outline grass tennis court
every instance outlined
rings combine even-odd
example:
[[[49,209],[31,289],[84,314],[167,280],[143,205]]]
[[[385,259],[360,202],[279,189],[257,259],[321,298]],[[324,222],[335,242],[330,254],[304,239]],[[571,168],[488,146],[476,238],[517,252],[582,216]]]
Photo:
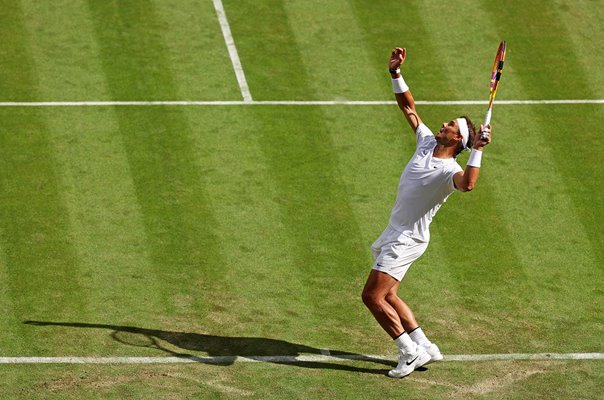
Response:
[[[604,360],[442,361],[399,381],[384,376],[394,361],[362,358],[366,355],[395,356],[394,346],[362,304],[360,294],[371,264],[370,245],[387,223],[400,174],[414,147],[414,138],[395,104],[275,104],[191,105],[7,106],[9,102],[160,101],[242,101],[242,95],[212,0],[44,1],[23,0],[0,5],[0,193],[0,357],[199,357],[200,362],[175,364],[0,364],[0,397],[9,399],[234,398],[482,398],[598,398],[604,378]],[[604,353],[604,226],[603,164],[599,152],[604,104],[497,104],[497,100],[600,100],[604,91],[603,8],[599,1],[511,1],[500,4],[483,1],[222,0],[253,101],[393,101],[386,61],[392,46],[406,46],[405,78],[418,101],[487,100],[488,73],[499,40],[508,41],[506,67],[493,112],[493,143],[486,149],[478,187],[470,194],[453,194],[436,218],[428,251],[409,272],[401,289],[427,333],[446,355]],[[429,128],[464,113],[480,124],[486,105],[426,104],[417,107]],[[298,356],[313,356],[300,362],[240,362],[241,357]],[[320,358],[328,353],[345,359]]]

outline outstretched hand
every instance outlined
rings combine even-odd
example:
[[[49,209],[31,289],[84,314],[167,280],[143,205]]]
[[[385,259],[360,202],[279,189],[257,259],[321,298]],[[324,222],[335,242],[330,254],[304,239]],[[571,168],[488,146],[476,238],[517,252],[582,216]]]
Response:
[[[389,60],[389,69],[394,70],[395,70],[401,66],[404,62],[406,57],[406,48],[401,48],[397,47],[392,51],[391,56]]]
[[[480,127],[480,131],[475,134],[475,139],[473,147],[478,150],[482,150],[483,147],[491,143],[491,126],[489,123],[485,128],[481,123]],[[486,132],[486,136],[483,140],[482,132]]]

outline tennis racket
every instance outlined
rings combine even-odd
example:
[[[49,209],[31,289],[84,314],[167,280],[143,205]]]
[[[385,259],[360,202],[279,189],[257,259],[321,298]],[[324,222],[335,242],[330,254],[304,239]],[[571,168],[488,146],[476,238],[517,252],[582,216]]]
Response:
[[[504,39],[499,45],[492,69],[490,83],[490,93],[488,107],[483,126],[484,128],[481,134],[481,139],[485,141],[488,137],[488,133],[485,127],[491,122],[492,108],[493,104],[498,88],[501,76],[505,58],[506,50],[506,43]]]

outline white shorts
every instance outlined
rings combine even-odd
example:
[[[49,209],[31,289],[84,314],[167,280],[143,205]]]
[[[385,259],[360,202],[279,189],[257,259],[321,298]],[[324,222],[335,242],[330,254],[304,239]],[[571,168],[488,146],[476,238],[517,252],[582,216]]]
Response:
[[[397,231],[389,225],[371,247],[375,261],[374,262],[373,269],[383,272],[388,274],[397,280],[401,281],[412,264],[416,260],[424,253],[429,243],[417,241],[410,237]]]

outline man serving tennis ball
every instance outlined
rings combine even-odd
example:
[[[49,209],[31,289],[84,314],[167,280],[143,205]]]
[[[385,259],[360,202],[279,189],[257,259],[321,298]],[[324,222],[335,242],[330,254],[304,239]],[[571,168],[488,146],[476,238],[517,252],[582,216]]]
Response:
[[[476,133],[482,131],[483,127],[478,131],[467,117],[463,116],[442,124],[436,136],[423,122],[416,111],[414,99],[399,70],[406,57],[406,48],[396,48],[392,53],[389,64],[393,88],[398,105],[416,135],[416,150],[404,170],[400,179],[396,200],[392,210],[388,226],[371,247],[375,260],[362,294],[363,301],[380,325],[394,340],[399,350],[400,358],[397,367],[388,372],[389,377],[401,378],[408,375],[420,366],[443,358],[438,346],[430,342],[418,324],[411,309],[397,294],[401,282],[412,263],[425,252],[430,238],[429,227],[435,214],[454,190],[465,192],[472,190],[479,176],[483,147],[490,143],[490,124],[485,128],[488,133],[483,141]],[[456,162],[456,157],[462,150],[472,148],[465,170]]]

